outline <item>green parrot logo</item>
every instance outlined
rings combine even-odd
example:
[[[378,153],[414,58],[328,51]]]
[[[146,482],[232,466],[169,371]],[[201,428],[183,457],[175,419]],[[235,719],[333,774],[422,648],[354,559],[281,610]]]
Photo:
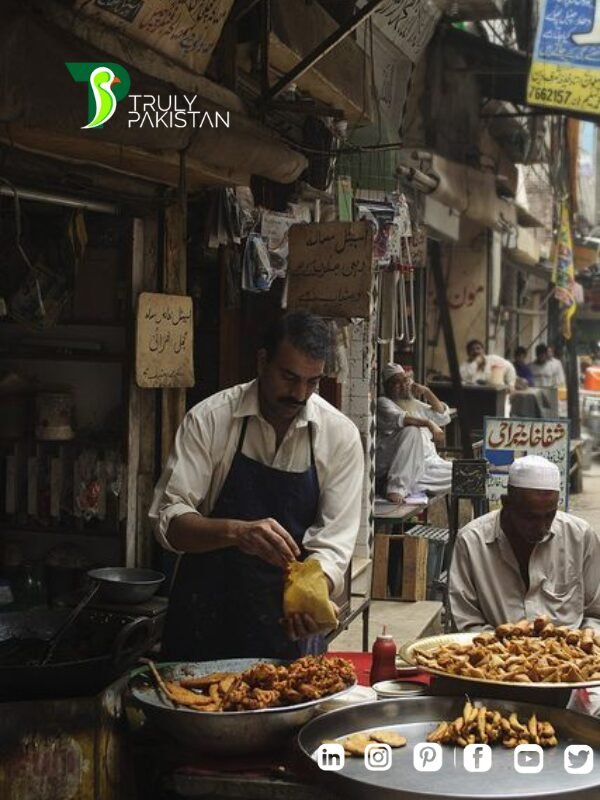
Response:
[[[113,92],[112,87],[115,83],[120,83],[120,79],[114,74],[113,70],[107,67],[97,67],[92,73],[90,77],[90,82],[96,105],[95,115],[91,122],[84,126],[83,129],[95,128],[101,126],[113,116],[117,106],[117,100]]]
[[[88,84],[88,122],[82,129],[93,129],[103,127],[115,113],[118,102],[128,95],[130,87],[130,78],[128,72],[118,64],[110,63],[74,62],[66,62],[66,66],[74,80],[78,82],[84,82]]]

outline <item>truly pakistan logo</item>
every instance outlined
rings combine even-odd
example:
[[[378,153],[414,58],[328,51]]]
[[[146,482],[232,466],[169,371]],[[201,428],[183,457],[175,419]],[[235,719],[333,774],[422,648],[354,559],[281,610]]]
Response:
[[[127,97],[131,82],[128,72],[118,64],[112,63],[84,62],[65,62],[68,70],[76,82],[88,83],[88,123],[81,129],[91,129],[101,127],[110,120],[116,110],[117,103]]]
[[[230,127],[230,112],[211,111],[198,107],[201,100],[198,96],[185,94],[129,94],[131,79],[126,69],[116,63],[82,62],[64,62],[74,81],[88,84],[88,122],[81,129],[102,128],[113,116],[119,102],[129,97],[131,105],[128,109],[127,128],[177,128]]]

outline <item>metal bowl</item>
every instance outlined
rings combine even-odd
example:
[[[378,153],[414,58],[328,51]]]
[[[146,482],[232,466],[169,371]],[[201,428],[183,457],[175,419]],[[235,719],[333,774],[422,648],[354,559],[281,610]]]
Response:
[[[189,748],[220,755],[238,755],[279,750],[291,736],[316,714],[319,704],[346,693],[353,687],[323,698],[296,705],[252,711],[232,712],[202,712],[180,707],[172,708],[158,695],[152,678],[147,667],[132,672],[129,685],[132,696],[142,709],[147,720]],[[191,663],[161,664],[156,666],[166,679],[177,680],[185,677],[206,675],[215,672],[243,672],[260,661],[277,665],[289,663],[284,661],[253,658]]]
[[[134,604],[143,602],[153,596],[165,579],[165,574],[154,570],[138,568],[114,567],[106,567],[92,570],[87,573],[89,578],[100,584],[99,596],[102,601],[115,604]]]

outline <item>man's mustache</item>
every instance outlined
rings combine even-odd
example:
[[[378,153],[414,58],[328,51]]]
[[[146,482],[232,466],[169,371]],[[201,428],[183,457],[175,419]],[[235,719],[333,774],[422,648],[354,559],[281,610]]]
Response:
[[[291,398],[283,397],[279,398],[278,402],[282,404],[291,406],[296,407],[303,407],[306,405],[306,401],[298,401]]]

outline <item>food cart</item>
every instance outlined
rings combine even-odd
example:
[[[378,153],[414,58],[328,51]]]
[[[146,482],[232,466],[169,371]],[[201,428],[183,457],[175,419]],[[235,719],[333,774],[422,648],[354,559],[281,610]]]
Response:
[[[146,681],[145,697],[140,697],[140,683],[133,683],[133,706],[141,709],[147,721],[136,732],[136,761],[144,782],[140,796],[161,798],[244,798],[248,800],[332,800],[337,797],[395,800],[477,800],[507,798],[514,800],[591,800],[599,795],[600,777],[597,769],[583,774],[570,774],[564,769],[566,748],[574,745],[591,749],[596,760],[600,759],[600,721],[562,708],[575,683],[507,683],[499,688],[493,680],[475,680],[453,675],[454,686],[443,684],[444,696],[436,694],[436,678],[451,681],[429,665],[416,676],[405,678],[429,686],[429,696],[344,704],[339,709],[322,713],[316,704],[309,713],[313,716],[299,731],[279,729],[277,746],[266,734],[276,723],[277,709],[253,712],[253,720],[235,719],[236,714],[203,714],[168,705]],[[509,719],[534,720],[556,732],[557,742],[544,748],[544,770],[523,776],[513,768],[515,750],[496,744],[493,748],[493,764],[488,774],[476,774],[463,769],[463,748],[442,744],[444,755],[440,771],[423,772],[415,767],[416,747],[427,742],[443,720],[456,720],[464,712],[466,686],[470,694],[469,708],[499,709]],[[317,762],[319,748],[325,743],[341,743],[345,750],[348,737],[383,731],[408,740],[392,752],[389,768],[368,769],[364,758],[347,756],[341,770],[325,769]],[[419,651],[433,653],[437,647],[467,646],[478,634],[451,634],[420,641],[401,655],[416,666]],[[370,654],[343,654],[353,661],[359,681],[366,684]],[[243,753],[236,755],[234,743],[241,736]],[[170,677],[174,665],[156,665]],[[260,742],[269,742],[266,750],[258,746],[255,753],[246,752]],[[203,672],[223,665],[210,663],[200,667]],[[600,680],[584,679],[584,685],[600,685]],[[203,737],[211,729],[213,734],[209,745]]]

